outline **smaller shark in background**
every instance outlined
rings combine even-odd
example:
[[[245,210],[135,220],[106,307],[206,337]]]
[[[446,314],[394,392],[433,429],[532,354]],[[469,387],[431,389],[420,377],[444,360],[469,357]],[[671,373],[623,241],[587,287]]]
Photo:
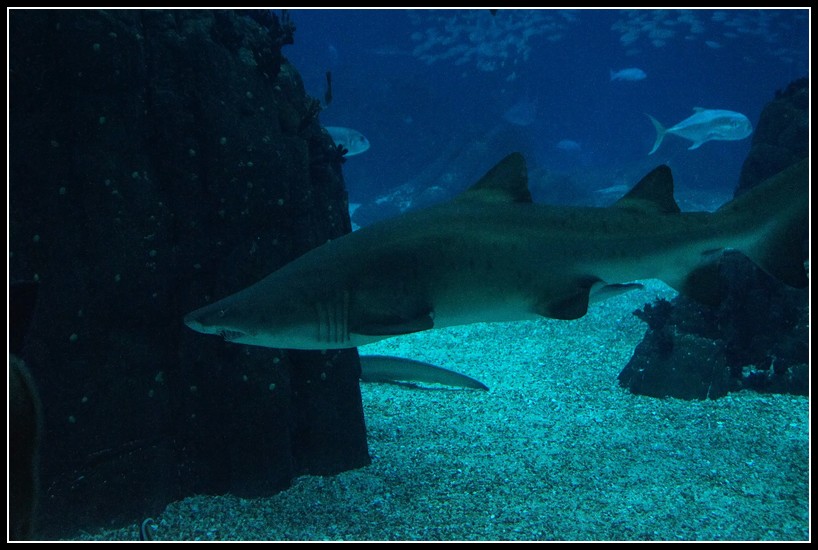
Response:
[[[656,129],[657,135],[654,145],[649,154],[653,154],[660,146],[666,134],[672,134],[694,141],[689,150],[696,149],[706,142],[712,140],[740,140],[749,136],[753,132],[752,124],[746,116],[735,111],[706,109],[695,107],[693,115],[669,128],[665,128],[657,119],[647,114]]]
[[[427,363],[411,359],[392,356],[374,355],[360,355],[361,371],[360,379],[364,382],[389,383],[391,384],[415,386],[414,382],[437,384],[487,391],[489,388],[479,381],[460,373]]]
[[[718,261],[724,249],[737,248],[768,273],[794,287],[806,288],[808,281],[802,257],[803,240],[808,230],[808,160],[797,163],[715,211],[682,213],[674,199],[672,173],[667,166],[656,167],[610,208],[552,206],[531,203],[525,160],[518,152],[506,157],[464,193],[449,202],[413,211],[363,228],[315,248],[247,288],[188,314],[183,321],[194,331],[221,336],[230,342],[278,348],[305,349],[351,348],[398,335],[463,324],[548,318],[568,320],[585,316],[589,304],[641,286],[635,280],[657,277],[684,294],[705,303],[718,303],[721,288]]]
[[[353,156],[364,152],[370,148],[370,143],[366,137],[356,130],[344,127],[328,126],[324,128],[329,134],[337,146],[341,146],[347,150],[345,157]]]

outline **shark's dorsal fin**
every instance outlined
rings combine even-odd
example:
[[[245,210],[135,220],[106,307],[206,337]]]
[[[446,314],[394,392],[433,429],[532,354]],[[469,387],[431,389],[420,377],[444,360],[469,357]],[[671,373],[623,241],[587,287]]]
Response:
[[[454,200],[459,201],[472,201],[490,203],[506,202],[523,203],[531,203],[532,199],[528,186],[526,162],[524,158],[520,153],[514,152],[503,159],[467,190]]]
[[[660,165],[645,176],[627,193],[615,203],[612,207],[634,209],[656,213],[679,213],[680,209],[673,196],[673,180],[670,168],[665,165]]]

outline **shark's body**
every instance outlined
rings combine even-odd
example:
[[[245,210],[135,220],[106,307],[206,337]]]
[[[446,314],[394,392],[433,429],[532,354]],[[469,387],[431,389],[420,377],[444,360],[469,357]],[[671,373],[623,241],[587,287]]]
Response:
[[[526,166],[521,154],[506,157],[470,189],[452,201],[372,225],[314,249],[246,289],[187,315],[184,322],[198,332],[221,335],[231,342],[281,348],[318,349],[354,347],[401,334],[467,323],[548,318],[573,319],[584,316],[590,302],[639,285],[628,284],[637,279],[659,278],[680,291],[705,301],[715,299],[717,259],[725,248],[738,248],[768,272],[794,287],[808,284],[800,255],[807,224],[808,167],[806,160],[714,212],[680,213],[672,195],[672,179],[668,167],[656,168],[611,208],[565,207],[532,204],[527,185]]]

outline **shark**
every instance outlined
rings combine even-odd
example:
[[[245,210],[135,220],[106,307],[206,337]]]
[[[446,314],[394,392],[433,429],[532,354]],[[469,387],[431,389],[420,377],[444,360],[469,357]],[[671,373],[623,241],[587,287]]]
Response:
[[[184,324],[199,333],[219,335],[229,342],[277,348],[314,349],[352,348],[388,338],[437,328],[481,322],[504,322],[545,318],[568,320],[584,317],[591,303],[641,287],[639,280],[656,278],[702,303],[718,303],[721,286],[718,261],[725,249],[739,249],[765,271],[792,287],[805,287],[808,281],[802,253],[808,222],[808,160],[796,164],[712,212],[681,212],[673,197],[672,170],[663,164],[651,171],[609,208],[534,204],[528,188],[525,158],[512,152],[455,199],[370,225],[314,248],[253,285],[185,315]]]
[[[437,384],[488,391],[488,387],[479,381],[457,372],[434,365],[416,360],[401,357],[378,355],[360,355],[361,372],[360,380],[364,382],[386,383],[400,385],[416,386],[413,382]]]

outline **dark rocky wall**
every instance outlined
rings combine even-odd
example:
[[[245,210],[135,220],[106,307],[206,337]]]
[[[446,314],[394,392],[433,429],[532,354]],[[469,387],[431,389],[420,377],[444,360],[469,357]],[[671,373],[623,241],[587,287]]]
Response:
[[[648,323],[648,331],[628,364],[619,375],[620,384],[637,393],[661,397],[670,396],[688,399],[716,398],[741,389],[807,395],[809,390],[809,340],[808,289],[793,289],[765,274],[740,253],[727,253],[720,262],[719,269],[726,284],[725,298],[718,307],[704,306],[680,295],[670,302],[660,301],[635,313]],[[808,156],[808,81],[801,78],[791,84],[764,108],[756,128],[750,153],[743,166],[736,196]],[[803,252],[807,260],[808,235],[804,235]]]
[[[809,138],[809,99],[808,78],[802,78],[793,82],[784,90],[777,91],[774,99],[766,105],[755,129],[750,152],[742,167],[738,185],[735,192],[737,196],[791,165],[808,156]]]
[[[350,230],[339,155],[318,122],[319,103],[306,96],[299,74],[280,54],[281,46],[292,41],[292,27],[266,12],[130,10],[37,11],[13,10],[10,14],[10,272],[12,281],[38,281],[38,297],[21,354],[39,387],[46,421],[41,450],[40,514],[36,524],[40,537],[64,537],[79,529],[130,523],[161,511],[167,502],[196,493],[256,496],[280,490],[302,473],[329,474],[369,463],[358,383],[359,367],[356,351],[299,353],[230,344],[189,330],[181,322],[185,313],[248,286],[309,249]]]

